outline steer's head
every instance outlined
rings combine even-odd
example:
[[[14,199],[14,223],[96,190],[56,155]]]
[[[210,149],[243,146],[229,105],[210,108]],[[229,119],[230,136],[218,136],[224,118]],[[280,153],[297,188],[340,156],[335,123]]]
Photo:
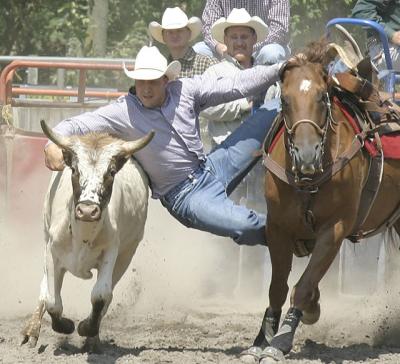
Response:
[[[134,153],[147,145],[154,136],[153,130],[140,139],[133,141],[124,141],[103,133],[92,133],[82,136],[61,137],[55,134],[42,119],[41,126],[45,135],[61,149],[63,154],[65,164],[71,169],[71,176],[76,218],[83,221],[96,221],[100,219],[103,210],[110,200],[115,175],[123,167],[125,163]]]

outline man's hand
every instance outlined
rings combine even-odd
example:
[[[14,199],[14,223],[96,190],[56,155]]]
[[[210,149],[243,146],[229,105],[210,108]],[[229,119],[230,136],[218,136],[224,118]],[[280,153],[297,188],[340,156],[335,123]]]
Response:
[[[217,53],[220,57],[223,57],[227,51],[227,46],[225,44],[219,43],[218,43],[215,48],[215,49]]]
[[[48,169],[55,171],[62,171],[65,167],[62,151],[56,144],[49,144],[45,149],[44,151],[45,155],[45,164]]]
[[[400,45],[400,31],[397,31],[392,35],[391,42],[394,44],[398,46]]]

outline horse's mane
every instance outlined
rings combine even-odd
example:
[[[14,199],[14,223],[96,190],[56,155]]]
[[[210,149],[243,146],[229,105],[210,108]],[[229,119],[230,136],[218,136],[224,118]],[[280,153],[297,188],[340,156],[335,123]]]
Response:
[[[299,53],[293,57],[287,65],[285,69],[289,69],[295,67],[300,67],[310,63],[325,65],[329,61],[328,42],[325,36],[319,40],[308,43],[306,47]]]

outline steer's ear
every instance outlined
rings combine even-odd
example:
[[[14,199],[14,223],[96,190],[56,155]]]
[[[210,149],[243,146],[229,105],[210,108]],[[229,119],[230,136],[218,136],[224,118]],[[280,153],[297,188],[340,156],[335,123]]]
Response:
[[[132,155],[139,150],[143,148],[151,141],[155,134],[156,133],[152,130],[147,134],[143,137],[139,139],[134,141],[124,142],[122,146],[122,151],[121,149],[120,155],[125,155],[123,156],[128,157]]]

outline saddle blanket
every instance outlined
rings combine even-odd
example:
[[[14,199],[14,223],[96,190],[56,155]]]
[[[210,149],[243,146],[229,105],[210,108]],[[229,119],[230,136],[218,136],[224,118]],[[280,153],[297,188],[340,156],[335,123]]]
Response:
[[[400,159],[400,133],[392,133],[390,134],[383,135],[379,138],[381,139],[382,147],[383,154],[385,159]],[[341,109],[347,120],[352,127],[355,132],[358,133],[362,130],[361,129],[358,124],[358,123],[339,101],[335,98],[335,102]],[[375,141],[371,141],[367,139],[365,142],[365,148],[369,153],[373,157],[378,154],[378,150]]]

